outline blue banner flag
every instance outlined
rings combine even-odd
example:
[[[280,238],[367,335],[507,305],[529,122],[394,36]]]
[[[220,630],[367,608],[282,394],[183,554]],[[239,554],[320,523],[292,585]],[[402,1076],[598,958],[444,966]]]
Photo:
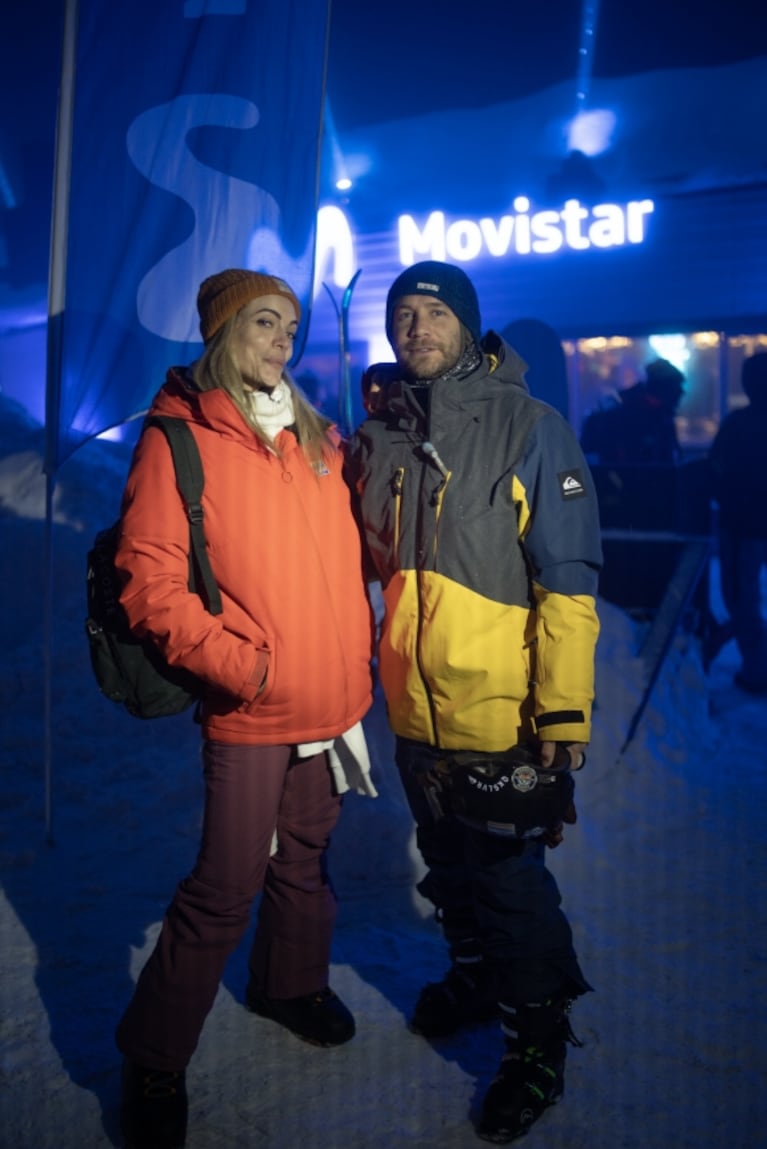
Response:
[[[303,315],[296,346],[302,348],[310,310],[330,0],[168,0],[114,5],[98,0],[79,0],[73,54],[74,68],[62,309],[51,308],[47,392],[49,474],[87,439],[146,410],[169,365],[188,363],[202,351],[195,308],[197,288],[205,276],[231,266],[270,271],[288,280],[302,303]]]

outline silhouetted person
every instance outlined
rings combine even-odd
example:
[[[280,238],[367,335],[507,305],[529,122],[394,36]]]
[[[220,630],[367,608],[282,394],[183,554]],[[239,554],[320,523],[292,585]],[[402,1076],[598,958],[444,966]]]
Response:
[[[734,679],[742,689],[759,694],[767,693],[767,625],[761,605],[761,573],[767,566],[767,467],[765,463],[765,444],[767,440],[767,352],[760,352],[745,360],[742,369],[742,386],[750,404],[727,414],[712,444],[709,456],[714,493],[719,505],[719,537],[722,591],[742,660],[742,667]]]
[[[646,366],[645,379],[618,393],[617,401],[613,406],[592,412],[585,421],[581,435],[581,446],[590,462],[614,464],[668,464],[678,462],[681,455],[674,418],[684,392],[684,374],[665,359],[657,359]]]

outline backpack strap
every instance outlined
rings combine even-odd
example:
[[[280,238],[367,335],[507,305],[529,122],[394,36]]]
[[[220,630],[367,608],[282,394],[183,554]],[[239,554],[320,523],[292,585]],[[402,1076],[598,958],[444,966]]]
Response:
[[[204,475],[197,445],[192,432],[185,420],[166,416],[150,416],[144,424],[158,426],[166,435],[173,459],[178,489],[184,501],[190,531],[190,588],[203,598],[210,613],[216,615],[222,613],[221,597],[208,559],[203,522],[202,494],[204,487]]]

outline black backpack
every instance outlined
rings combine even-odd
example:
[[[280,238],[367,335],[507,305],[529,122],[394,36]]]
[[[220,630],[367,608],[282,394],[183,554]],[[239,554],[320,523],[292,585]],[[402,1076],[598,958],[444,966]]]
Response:
[[[87,616],[85,624],[92,666],[99,688],[107,698],[123,705],[134,717],[151,718],[176,715],[201,700],[206,687],[196,676],[181,668],[169,666],[156,646],[148,639],[139,639],[132,633],[119,599],[121,586],[114,562],[120,531],[120,519],[98,533],[87,556]],[[167,437],[173,458],[178,488],[184,502],[189,522],[189,588],[200,596],[211,614],[221,614],[221,598],[207,557],[201,501],[204,479],[199,453],[192,433],[184,420],[151,415],[144,424],[161,427]]]

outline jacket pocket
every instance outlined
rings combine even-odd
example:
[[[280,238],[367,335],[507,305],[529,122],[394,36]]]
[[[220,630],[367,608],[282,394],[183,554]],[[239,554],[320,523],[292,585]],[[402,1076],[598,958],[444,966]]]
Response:
[[[247,713],[251,713],[259,707],[270,693],[273,686],[275,673],[274,656],[274,650],[260,647],[257,651],[257,657],[254,669],[254,681],[258,682],[256,694],[250,701],[243,703],[240,709]]]

